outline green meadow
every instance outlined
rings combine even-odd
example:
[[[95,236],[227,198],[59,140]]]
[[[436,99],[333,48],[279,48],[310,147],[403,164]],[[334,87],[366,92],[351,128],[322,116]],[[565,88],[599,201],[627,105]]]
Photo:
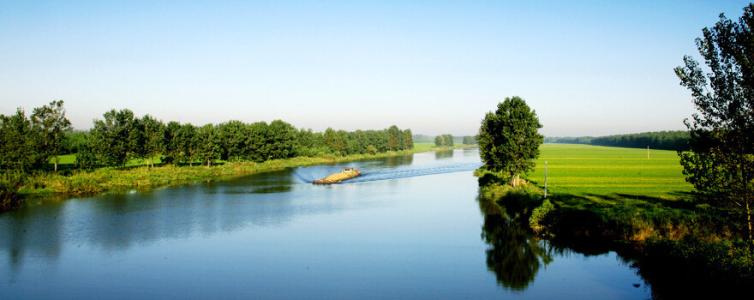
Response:
[[[548,192],[558,194],[567,194],[585,197],[601,197],[638,198],[647,196],[671,200],[675,200],[691,191],[693,187],[684,180],[678,155],[675,151],[611,147],[569,144],[543,144],[540,148],[540,156],[536,163],[536,170],[529,174],[529,179],[543,187],[544,183],[545,161],[548,169]]]

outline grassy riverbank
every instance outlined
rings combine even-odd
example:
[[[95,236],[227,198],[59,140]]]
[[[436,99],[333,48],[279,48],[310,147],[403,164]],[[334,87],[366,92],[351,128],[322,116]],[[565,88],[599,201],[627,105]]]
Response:
[[[513,188],[505,180],[492,173],[478,171],[481,198],[506,208],[508,214],[519,214],[526,218],[533,232],[556,243],[577,248],[600,246],[604,249],[620,249],[634,254],[644,276],[661,280],[680,277],[679,281],[664,281],[656,284],[670,289],[679,288],[672,286],[683,281],[722,287],[741,288],[754,282],[754,259],[744,241],[743,225],[736,222],[740,219],[729,211],[709,206],[694,198],[690,184],[685,183],[674,151],[651,151],[648,159],[646,149],[615,148],[580,145],[543,145],[536,170],[528,178],[530,183],[523,187]],[[543,201],[544,161],[548,161],[548,199]],[[669,274],[679,270],[684,272],[683,276]]]
[[[49,194],[74,195],[90,195],[106,192],[122,192],[132,190],[145,190],[159,187],[194,183],[196,182],[222,180],[252,174],[279,170],[292,167],[363,160],[405,155],[417,152],[419,150],[406,150],[373,154],[363,154],[343,156],[299,157],[277,160],[271,160],[260,163],[250,162],[228,162],[209,167],[205,166],[182,166],[168,165],[153,167],[144,166],[120,169],[116,168],[103,168],[92,171],[78,171],[68,176],[53,174],[45,174],[33,176],[18,190],[21,195],[42,195]]]

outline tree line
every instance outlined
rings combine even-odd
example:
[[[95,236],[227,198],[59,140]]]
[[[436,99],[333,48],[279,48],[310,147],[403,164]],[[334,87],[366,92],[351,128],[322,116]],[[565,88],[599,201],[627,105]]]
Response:
[[[650,132],[593,137],[586,136],[582,137],[546,137],[544,142],[552,143],[588,144],[593,145],[623,147],[634,148],[644,148],[649,147],[653,149],[684,151],[689,149],[689,131],[660,131],[656,132]]]
[[[173,121],[166,123],[149,115],[137,116],[129,109],[111,110],[103,114],[102,118],[95,120],[90,131],[73,131],[70,122],[66,117],[62,101],[54,101],[49,104],[35,109],[29,117],[22,108],[10,116],[0,115],[0,170],[5,173],[10,172],[24,173],[49,170],[51,162],[56,171],[58,154],[76,153],[75,166],[82,169],[90,169],[98,167],[124,167],[129,160],[142,159],[151,165],[153,161],[186,165],[201,164],[210,165],[216,161],[252,161],[256,162],[302,156],[365,154],[413,149],[412,132],[408,129],[403,130],[394,125],[384,130],[365,130],[349,131],[329,129],[323,132],[301,129],[281,120],[249,123],[235,120],[217,124],[208,124],[201,126]]]

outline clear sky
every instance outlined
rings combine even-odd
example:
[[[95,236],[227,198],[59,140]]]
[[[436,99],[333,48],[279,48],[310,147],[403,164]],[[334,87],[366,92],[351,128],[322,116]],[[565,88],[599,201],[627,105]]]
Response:
[[[737,19],[748,2],[740,1],[404,1],[223,2],[153,1],[0,1],[0,113],[10,114],[18,107],[30,109],[56,99],[65,99],[69,117],[76,128],[86,129],[109,108],[129,108],[139,115],[148,113],[161,119],[201,124],[236,119],[246,121],[283,119],[298,127],[350,129],[383,128],[393,124],[426,134],[452,133],[458,135],[475,133],[483,116],[507,96],[520,95],[536,110],[544,127],[541,132],[550,136],[598,135],[683,128],[681,120],[694,111],[688,94],[678,83],[672,69],[681,64],[683,54],[696,54],[694,40],[705,26],[714,25],[720,12]]]

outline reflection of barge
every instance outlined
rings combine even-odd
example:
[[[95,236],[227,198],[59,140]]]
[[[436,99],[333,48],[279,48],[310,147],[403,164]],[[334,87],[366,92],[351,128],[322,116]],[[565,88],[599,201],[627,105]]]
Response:
[[[361,175],[359,170],[354,168],[344,168],[343,171],[329,175],[323,178],[319,179],[313,181],[313,184],[332,184],[341,182],[350,179],[357,177]]]

